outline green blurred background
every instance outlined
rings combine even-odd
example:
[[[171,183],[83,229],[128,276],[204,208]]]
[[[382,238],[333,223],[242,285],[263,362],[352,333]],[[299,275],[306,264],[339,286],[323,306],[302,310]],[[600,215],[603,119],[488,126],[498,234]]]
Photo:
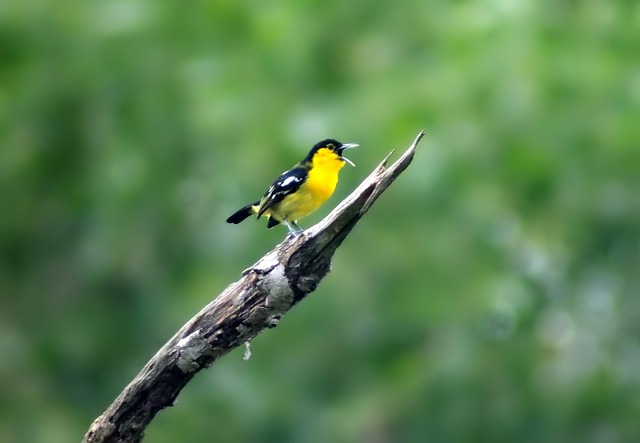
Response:
[[[335,255],[333,269],[318,290],[252,344],[253,358],[244,363],[240,348],[194,378],[171,409],[161,412],[147,430],[148,442],[603,442],[640,442],[640,7],[637,2],[588,0],[364,1],[217,1],[121,0],[87,1],[4,0],[0,5],[0,442],[79,442],[90,424],[169,337],[245,269],[285,237],[285,228],[266,230],[265,223],[225,224],[228,214],[260,195],[276,175],[301,158],[315,141],[328,137],[362,145],[349,156],[359,166],[344,168],[336,194],[324,208],[301,223],[307,227],[322,218],[365,177],[392,148],[405,148],[422,128],[428,132],[411,166],[380,199]]]

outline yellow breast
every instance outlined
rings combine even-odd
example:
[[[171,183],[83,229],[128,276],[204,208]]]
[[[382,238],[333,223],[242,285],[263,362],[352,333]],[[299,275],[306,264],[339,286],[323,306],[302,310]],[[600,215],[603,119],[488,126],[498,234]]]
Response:
[[[279,204],[277,209],[273,211],[278,219],[286,217],[289,220],[296,221],[310,214],[319,208],[333,193],[336,187],[338,180],[338,173],[345,163],[333,151],[323,148],[314,155],[307,179],[296,193],[286,198]]]
[[[309,176],[304,185],[313,196],[321,204],[329,198],[333,193],[336,187],[338,180],[338,174],[340,170],[344,165],[344,161],[339,158],[339,156],[329,149],[320,149],[314,156],[312,160],[312,167],[309,172]]]

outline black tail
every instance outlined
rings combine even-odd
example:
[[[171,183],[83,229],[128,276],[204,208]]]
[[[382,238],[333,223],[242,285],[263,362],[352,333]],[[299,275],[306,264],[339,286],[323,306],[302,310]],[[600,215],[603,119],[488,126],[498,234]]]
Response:
[[[256,203],[249,204],[240,209],[233,214],[227,218],[226,223],[239,224],[254,213],[252,207],[258,205],[260,202],[254,202]]]

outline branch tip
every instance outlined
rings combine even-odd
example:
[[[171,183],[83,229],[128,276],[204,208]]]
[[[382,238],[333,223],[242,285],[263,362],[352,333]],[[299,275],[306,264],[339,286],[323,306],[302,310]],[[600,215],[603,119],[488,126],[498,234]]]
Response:
[[[378,169],[383,169],[386,167],[387,163],[390,158],[395,152],[397,150],[393,149],[387,155],[381,162],[378,167]]]

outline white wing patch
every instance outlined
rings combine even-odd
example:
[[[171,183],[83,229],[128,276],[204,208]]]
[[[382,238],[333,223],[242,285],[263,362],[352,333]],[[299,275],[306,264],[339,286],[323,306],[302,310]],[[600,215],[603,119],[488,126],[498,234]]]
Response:
[[[280,202],[288,195],[295,192],[299,187],[307,178],[307,171],[302,168],[295,168],[285,172],[272,184],[263,197],[260,203],[258,214],[261,215],[267,210]]]
[[[293,176],[290,176],[280,183],[281,186],[286,187],[287,187],[295,182],[297,182],[301,181],[301,179],[297,177]]]

